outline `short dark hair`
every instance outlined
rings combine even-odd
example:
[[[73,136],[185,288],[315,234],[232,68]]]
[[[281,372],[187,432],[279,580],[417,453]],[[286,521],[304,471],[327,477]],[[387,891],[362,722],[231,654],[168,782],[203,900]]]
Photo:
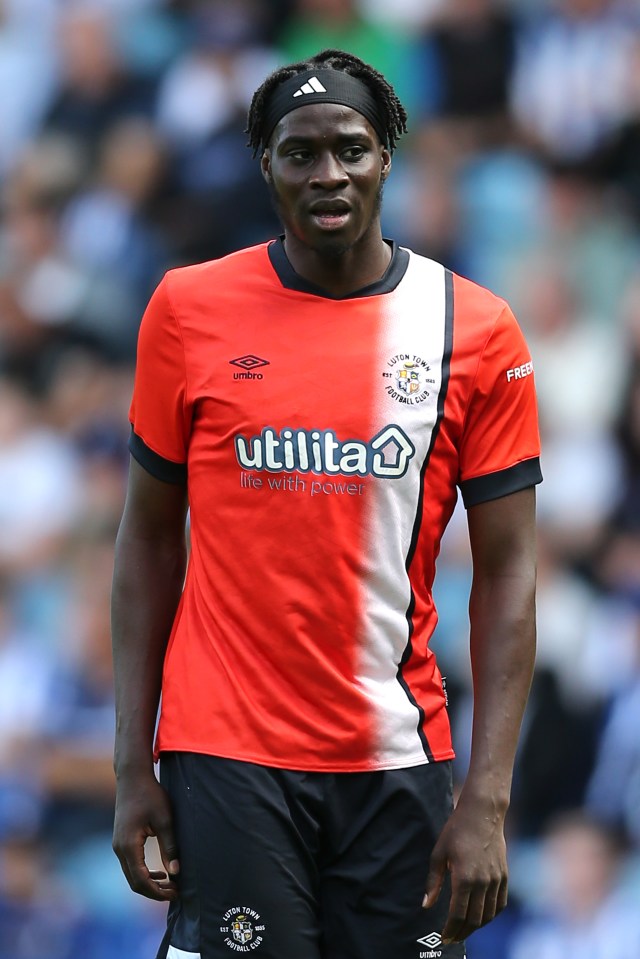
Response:
[[[270,74],[256,91],[253,96],[249,110],[246,131],[249,135],[248,146],[253,148],[253,155],[257,156],[263,146],[262,139],[265,107],[272,92],[280,84],[291,77],[313,68],[329,68],[342,71],[362,81],[369,87],[379,106],[384,122],[387,145],[392,153],[399,138],[407,129],[406,125],[407,117],[406,111],[391,85],[380,72],[354,55],[337,49],[325,49],[309,59],[284,66]]]

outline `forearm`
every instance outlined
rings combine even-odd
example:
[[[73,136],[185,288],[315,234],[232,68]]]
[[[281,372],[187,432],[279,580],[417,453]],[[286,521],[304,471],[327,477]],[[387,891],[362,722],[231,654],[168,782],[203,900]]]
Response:
[[[186,557],[184,538],[179,542],[130,531],[124,523],[117,538],[112,603],[112,623],[116,705],[116,734],[114,764],[117,777],[132,771],[152,771],[152,743],[160,695],[163,663],[169,637],[183,586]]]
[[[484,798],[499,812],[505,812],[509,802],[514,761],[521,724],[532,677],[535,654],[535,567],[533,561],[517,564],[512,568],[475,574],[470,603],[471,637],[471,653],[474,699],[474,712],[470,766],[464,789],[465,794]]]

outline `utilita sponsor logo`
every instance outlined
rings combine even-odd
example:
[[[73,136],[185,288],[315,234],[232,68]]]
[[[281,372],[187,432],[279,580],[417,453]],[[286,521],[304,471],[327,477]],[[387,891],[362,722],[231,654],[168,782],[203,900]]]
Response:
[[[279,432],[271,427],[264,427],[261,433],[248,438],[238,434],[234,439],[237,461],[240,467],[245,470],[277,472],[292,472],[355,476],[371,475],[381,478],[398,478],[404,476],[415,453],[415,446],[399,426],[391,423],[368,441],[353,439],[340,441],[333,430],[296,430],[286,428]]]

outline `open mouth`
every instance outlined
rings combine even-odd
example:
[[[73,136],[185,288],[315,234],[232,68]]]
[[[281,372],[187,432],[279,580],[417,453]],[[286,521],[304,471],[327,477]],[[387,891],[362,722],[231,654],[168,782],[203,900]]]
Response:
[[[311,214],[316,223],[323,228],[335,228],[344,224],[348,218],[350,211],[346,208],[342,207],[340,208],[326,208],[328,209],[318,208],[314,209]]]

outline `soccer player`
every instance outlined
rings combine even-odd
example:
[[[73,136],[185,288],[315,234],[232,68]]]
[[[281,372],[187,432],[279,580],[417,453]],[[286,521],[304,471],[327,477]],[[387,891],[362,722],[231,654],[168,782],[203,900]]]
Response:
[[[406,113],[384,76],[347,52],[327,51],[277,71],[255,93],[249,113],[248,134],[284,225],[283,237],[211,262],[170,271],[152,297],[141,326],[133,402],[130,481],[117,545],[113,615],[118,720],[115,762],[118,784],[114,847],[133,890],[171,904],[159,959],[222,959],[237,952],[275,959],[461,959],[465,938],[504,908],[508,889],[504,829],[516,744],[534,658],[534,487],[541,479],[531,356],[509,308],[499,297],[381,236],[380,202],[397,138],[405,131]],[[455,809],[452,802],[452,747],[441,675],[428,643],[437,622],[431,591],[439,545],[460,488],[467,510],[474,571],[470,605],[474,714],[471,766]],[[156,834],[166,871],[148,871],[143,843]],[[160,694],[162,700],[154,753],[160,760],[160,784],[154,777],[152,743]],[[191,552],[186,566],[185,523],[189,505]]]

